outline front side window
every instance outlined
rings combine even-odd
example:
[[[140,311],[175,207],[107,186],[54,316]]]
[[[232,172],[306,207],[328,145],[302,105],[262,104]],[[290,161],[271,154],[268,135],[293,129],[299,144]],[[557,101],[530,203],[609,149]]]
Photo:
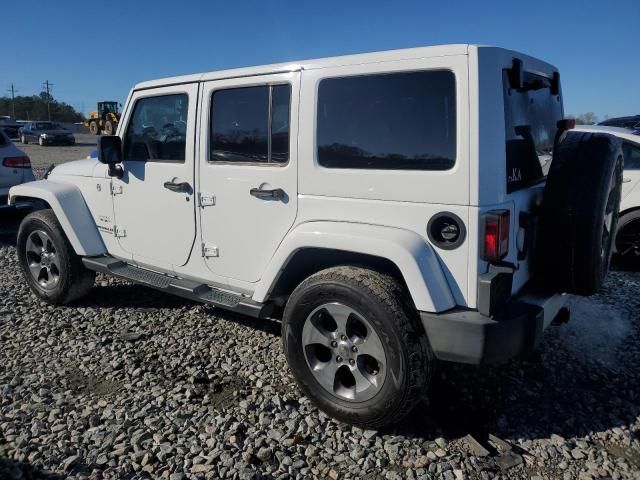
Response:
[[[455,76],[450,70],[427,71],[394,73],[324,79],[320,83],[318,91],[317,128],[317,156],[319,165],[330,168],[382,169],[389,170],[446,170],[452,168],[456,159],[456,125]]]
[[[215,91],[212,98],[211,125],[211,144],[210,161],[219,162],[248,163],[267,163],[284,164],[288,162],[289,156],[290,105],[291,89],[290,85],[264,85],[229,89]]]
[[[125,160],[142,161],[184,161],[186,153],[186,140],[188,105],[188,94],[172,94],[166,95],[142,98],[137,100],[125,134],[124,143]]]
[[[627,142],[623,142],[623,146],[624,168],[628,170],[640,170],[640,146],[636,145]]]

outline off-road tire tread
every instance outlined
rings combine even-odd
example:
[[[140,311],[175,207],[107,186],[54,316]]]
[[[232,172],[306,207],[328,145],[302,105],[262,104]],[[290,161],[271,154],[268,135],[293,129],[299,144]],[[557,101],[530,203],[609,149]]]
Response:
[[[380,302],[388,313],[389,318],[395,319],[398,334],[401,336],[401,341],[406,347],[406,377],[405,388],[400,401],[395,401],[395,408],[384,411],[378,416],[363,422],[356,420],[350,422],[372,430],[398,421],[409,413],[422,398],[433,374],[434,357],[416,309],[404,284],[391,275],[355,265],[343,265],[329,268],[315,273],[302,282],[291,295],[290,300],[295,301],[296,292],[305,290],[310,285],[324,283],[330,284],[338,282],[346,284],[355,290],[359,290],[361,295],[368,295]],[[287,342],[283,347],[287,350]],[[287,315],[285,309],[285,320]]]
[[[23,239],[29,233],[24,231],[28,222],[35,221],[45,225],[58,237],[62,239],[65,254],[60,256],[61,268],[68,273],[68,277],[64,282],[62,291],[58,293],[54,292],[50,293],[31,287],[37,296],[49,303],[56,305],[62,305],[70,303],[82,297],[93,287],[96,274],[84,267],[81,257],[77,255],[60,225],[54,212],[50,209],[44,209],[30,213],[22,222],[19,229],[17,246],[20,265],[28,282],[32,281],[24,256],[23,248],[24,244]]]
[[[611,158],[616,158],[613,174],[617,183],[622,181],[622,169],[620,144],[610,136],[586,132],[568,132],[557,145],[548,176],[543,199],[539,243],[536,260],[539,265],[539,279],[546,286],[553,286],[556,290],[581,295],[591,295],[599,289],[609,268],[610,254],[605,262],[600,261],[599,240],[594,236],[600,232],[592,227],[601,223],[603,214],[602,201],[606,203],[608,191],[602,192],[603,168]],[[613,232],[616,227],[614,214]]]

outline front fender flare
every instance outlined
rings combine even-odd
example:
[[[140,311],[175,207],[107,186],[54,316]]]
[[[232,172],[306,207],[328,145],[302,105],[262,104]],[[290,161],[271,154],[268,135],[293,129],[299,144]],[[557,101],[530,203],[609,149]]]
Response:
[[[355,223],[319,221],[304,223],[293,229],[282,242],[270,262],[253,295],[253,299],[260,302],[265,301],[279,276],[286,267],[291,257],[298,251],[305,248],[321,248],[365,254],[384,258],[394,263],[402,274],[417,309],[426,312],[439,312],[455,307],[455,301],[436,255],[430,245],[415,232],[397,228]]]
[[[51,207],[68,239],[77,254],[83,256],[93,256],[107,254],[106,249],[98,231],[93,218],[78,187],[74,185],[47,180],[40,180],[12,187],[9,192],[9,202],[14,205],[16,198],[29,198],[43,200]]]

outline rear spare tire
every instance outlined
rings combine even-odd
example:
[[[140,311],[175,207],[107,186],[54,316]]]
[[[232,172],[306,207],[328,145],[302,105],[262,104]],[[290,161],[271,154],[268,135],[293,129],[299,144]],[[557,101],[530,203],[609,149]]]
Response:
[[[536,263],[539,270],[538,278],[541,283],[558,291],[591,296],[601,287],[608,272],[612,255],[614,234],[616,230],[620,204],[623,166],[623,160],[620,141],[610,135],[597,133],[569,131],[563,134],[558,141],[548,175],[541,207],[540,228]]]

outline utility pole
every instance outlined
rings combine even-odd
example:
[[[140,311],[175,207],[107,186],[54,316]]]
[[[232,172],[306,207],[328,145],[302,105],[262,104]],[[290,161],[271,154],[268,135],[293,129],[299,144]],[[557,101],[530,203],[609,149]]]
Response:
[[[12,116],[15,120],[16,117],[15,112],[15,95],[16,91],[14,87],[14,84],[12,83],[9,90],[7,90],[11,92],[12,106]]]
[[[51,101],[50,89],[54,84],[50,83],[47,79],[43,84],[46,90],[47,96],[47,105],[48,121],[51,121],[50,100]]]

